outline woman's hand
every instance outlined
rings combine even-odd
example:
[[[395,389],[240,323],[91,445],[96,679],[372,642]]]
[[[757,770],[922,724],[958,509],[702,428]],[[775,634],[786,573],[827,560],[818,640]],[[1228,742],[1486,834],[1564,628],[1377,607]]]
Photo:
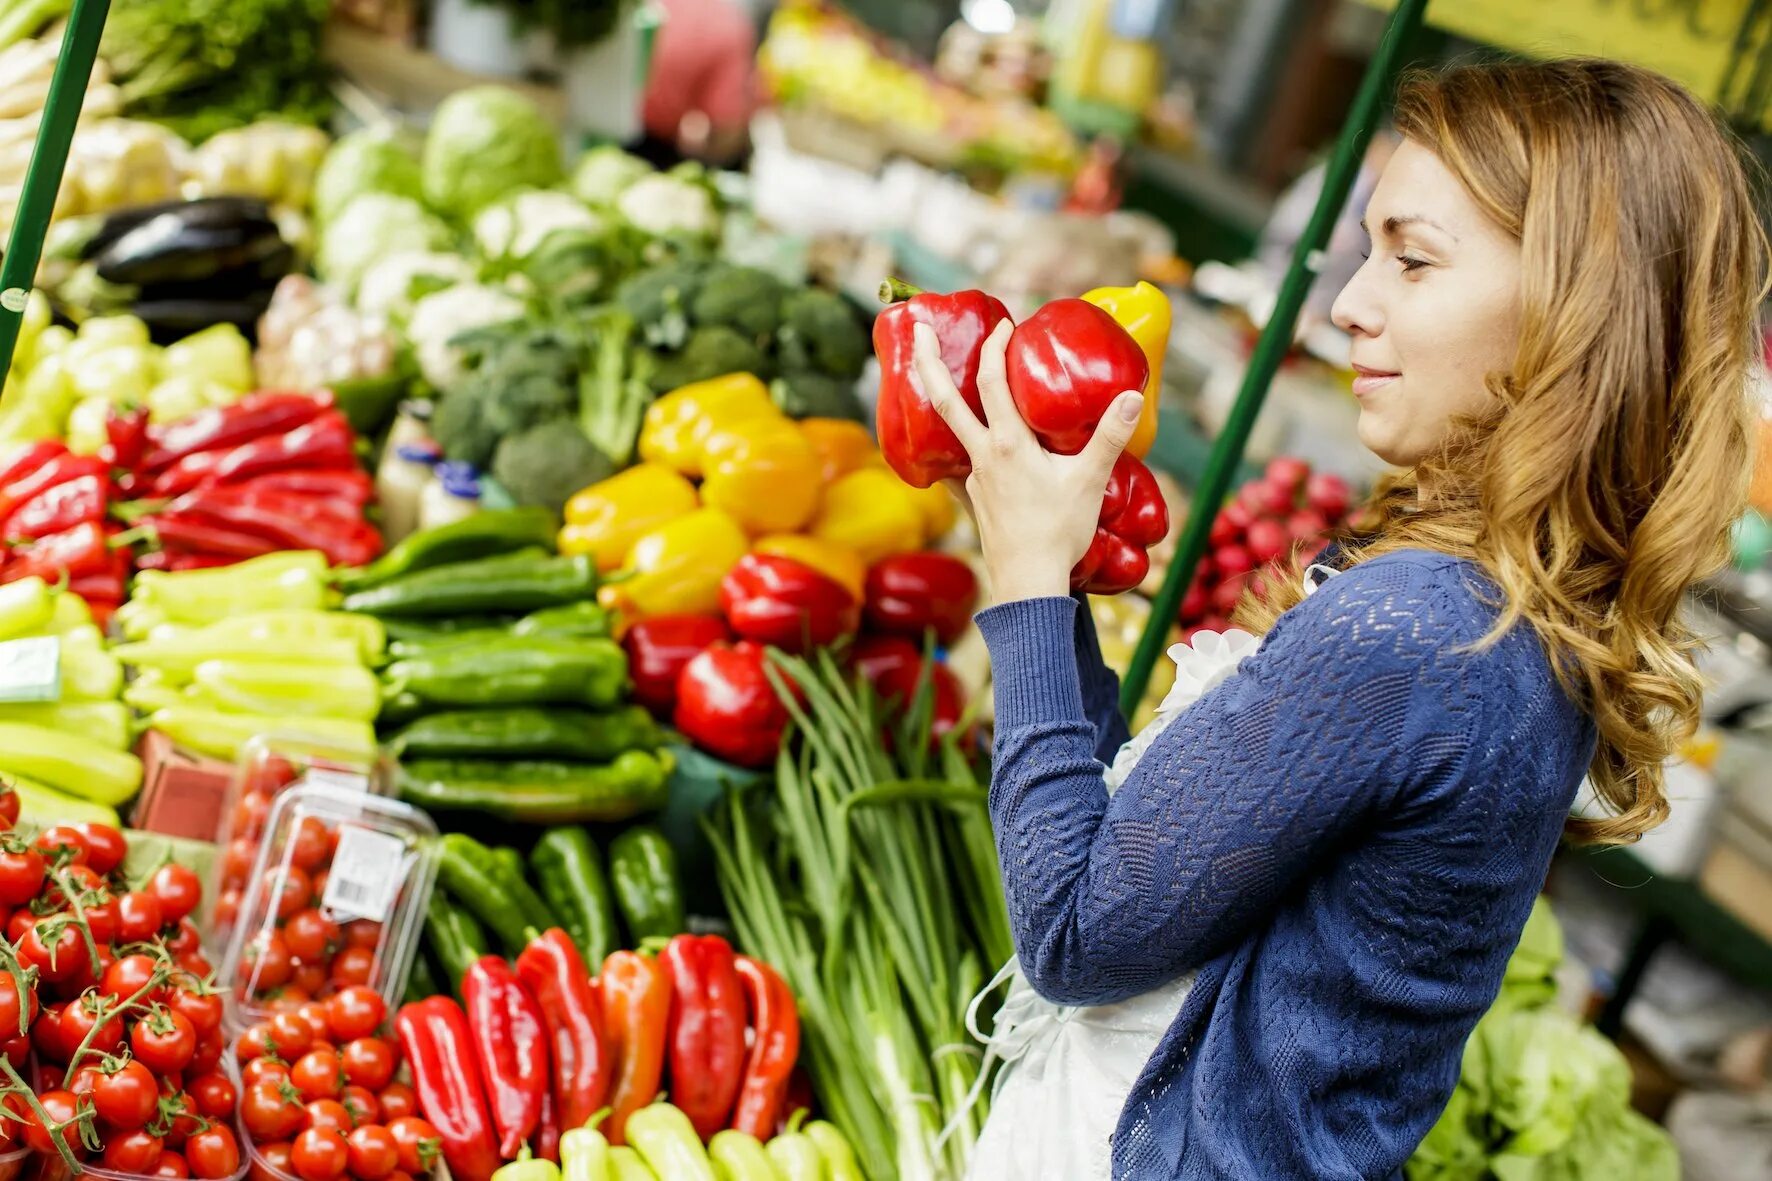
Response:
[[[1085,449],[1074,457],[1046,452],[1021,418],[1006,385],[1004,356],[1013,326],[1005,321],[990,335],[981,352],[978,382],[988,427],[961,398],[941,357],[934,331],[922,323],[915,326],[915,364],[928,399],[968,452],[972,472],[963,485],[977,526],[994,602],[1069,594],[1070,572],[1093,540],[1108,476],[1134,431],[1144,401],[1139,391],[1126,391],[1112,403]]]

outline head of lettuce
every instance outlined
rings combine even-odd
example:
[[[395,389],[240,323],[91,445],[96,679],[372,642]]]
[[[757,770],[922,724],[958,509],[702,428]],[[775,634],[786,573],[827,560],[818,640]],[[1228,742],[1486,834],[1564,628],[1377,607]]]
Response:
[[[430,208],[459,221],[469,221],[479,210],[518,189],[553,187],[564,177],[557,131],[536,106],[519,94],[505,88],[488,85],[457,91],[438,106],[427,134],[421,160],[423,196]]]

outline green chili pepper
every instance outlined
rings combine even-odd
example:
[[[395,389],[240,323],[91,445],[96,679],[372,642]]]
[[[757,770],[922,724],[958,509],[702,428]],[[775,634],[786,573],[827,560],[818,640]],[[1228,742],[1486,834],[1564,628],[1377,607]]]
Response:
[[[534,546],[551,547],[557,527],[546,508],[524,507],[505,510],[485,510],[459,521],[410,535],[367,566],[340,571],[336,576],[339,586],[349,592],[366,589],[418,571],[490,557]]]
[[[590,638],[609,637],[612,631],[609,612],[598,603],[588,600],[562,606],[542,609],[528,614],[514,624],[511,630],[516,635],[539,635],[578,636]]]
[[[509,621],[494,615],[473,614],[432,618],[391,618],[381,621],[389,641],[419,642],[444,638],[466,632],[503,630],[509,626]]]
[[[510,954],[517,954],[528,944],[527,922],[517,901],[503,885],[503,874],[491,849],[466,834],[450,833],[441,838],[441,856],[438,863],[438,879],[456,903],[470,912],[489,928]]]
[[[530,1147],[525,1145],[515,1160],[503,1165],[492,1173],[492,1181],[561,1181],[561,1168],[549,1160],[534,1157]]]
[[[384,728],[405,725],[422,717],[430,707],[418,695],[403,691],[398,693],[384,694],[382,706],[377,716],[377,724]]]
[[[600,966],[618,944],[612,900],[599,853],[588,832],[579,826],[552,828],[539,837],[530,853],[529,865],[544,897],[561,919],[561,923],[588,964]]]
[[[716,1133],[709,1142],[708,1153],[717,1178],[721,1181],[781,1181],[781,1175],[761,1142],[749,1133],[728,1129]]]
[[[769,1141],[766,1150],[784,1181],[829,1181],[829,1177],[818,1148],[809,1136],[801,1132],[784,1132]]]
[[[452,646],[389,665],[385,674],[392,691],[410,691],[435,705],[484,707],[535,704],[554,704],[609,708],[619,703],[627,687],[627,663],[621,648],[611,640],[544,637],[504,637],[483,643]]]
[[[866,1181],[854,1154],[852,1147],[841,1131],[831,1122],[815,1119],[805,1126],[805,1134],[815,1145],[823,1161],[830,1181]]]
[[[450,990],[459,994],[462,978],[468,967],[488,952],[488,942],[484,931],[474,917],[463,907],[455,903],[440,889],[434,889],[428,901],[424,929],[424,936],[447,977]]]
[[[568,1129],[562,1136],[559,1145],[560,1165],[564,1181],[610,1181],[610,1148],[607,1138],[593,1126]]]
[[[501,625],[479,629],[463,630],[420,637],[415,639],[399,639],[390,643],[387,650],[390,660],[397,661],[427,656],[453,648],[508,638],[511,633],[508,628]]]
[[[525,866],[522,856],[513,848],[501,846],[491,849],[497,880],[515,901],[526,924],[538,932],[560,925],[552,909],[530,884],[525,876]]]
[[[466,613],[525,612],[594,598],[598,583],[594,560],[588,556],[555,557],[542,550],[528,549],[505,555],[424,570],[345,597],[343,609],[383,617],[439,616]]]
[[[609,1161],[609,1181],[659,1181],[658,1177],[635,1149],[625,1146],[618,1146],[610,1148]]]
[[[660,831],[648,825],[637,825],[616,836],[610,847],[610,867],[616,902],[629,935],[636,943],[650,937],[677,935],[686,929],[682,885],[677,869],[674,850]]]
[[[673,1181],[717,1181],[701,1141],[686,1114],[667,1103],[654,1103],[638,1110],[629,1117],[625,1131],[626,1137],[658,1176]]]
[[[673,760],[667,752],[627,751],[605,765],[522,760],[416,760],[398,764],[396,775],[400,798],[431,811],[483,813],[499,820],[541,824],[617,822],[664,807]]]
[[[657,748],[662,742],[659,728],[645,708],[633,704],[602,714],[566,707],[519,707],[445,711],[430,714],[403,728],[389,743],[398,758],[558,758],[602,763],[628,750]]]

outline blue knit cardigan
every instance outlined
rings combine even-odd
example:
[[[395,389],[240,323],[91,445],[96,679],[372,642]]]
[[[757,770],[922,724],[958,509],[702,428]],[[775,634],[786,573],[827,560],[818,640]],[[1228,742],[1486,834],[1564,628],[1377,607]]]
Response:
[[[1591,721],[1562,693],[1532,629],[1521,624],[1490,646],[1476,646],[1493,624],[1498,593],[1473,564],[1425,551],[1403,551],[1353,566],[1283,616],[1241,668],[1169,726],[1110,800],[1102,769],[1128,734],[1088,616],[1071,598],[1038,598],[990,608],[977,616],[994,665],[996,732],[990,802],[1018,958],[1031,986],[1058,1004],[1111,1004],[1198,970],[1183,1008],[1135,1085],[1112,1139],[1115,1181],[1393,1178],[1438,1116],[1456,1083],[1464,1040],[1493,999],[1595,745]]]

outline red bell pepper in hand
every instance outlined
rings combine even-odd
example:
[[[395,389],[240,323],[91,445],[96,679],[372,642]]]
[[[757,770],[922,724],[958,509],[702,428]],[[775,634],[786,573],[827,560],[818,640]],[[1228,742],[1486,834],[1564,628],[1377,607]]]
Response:
[[[800,1039],[799,1023],[794,996],[787,982],[772,966],[747,956],[737,956],[736,967],[747,1006],[753,1037],[730,1127],[764,1140],[773,1137],[780,1121],[788,1084],[798,1056]]]
[[[240,483],[261,475],[292,469],[315,471],[356,469],[355,436],[343,415],[329,410],[308,422],[281,433],[263,435],[227,449],[212,449],[189,454],[159,473],[151,487],[152,496],[173,497],[202,485]]]
[[[146,472],[159,472],[191,454],[232,447],[260,436],[285,433],[311,420],[332,407],[334,400],[329,390],[310,393],[260,390],[231,405],[207,409],[168,425],[148,428],[149,452],[142,466]]]
[[[744,640],[735,645],[716,641],[685,664],[678,683],[674,725],[704,751],[744,767],[763,767],[774,761],[790,718],[767,676],[765,649]]]
[[[99,522],[85,522],[71,529],[45,536],[15,551],[0,580],[10,582],[33,576],[41,577],[50,582],[58,581],[64,574],[71,580],[105,572],[111,561],[107,534]]]
[[[488,1181],[501,1162],[488,1113],[468,1022],[460,1006],[447,997],[436,997],[403,1006],[396,1014],[394,1025],[403,1055],[410,1068],[421,1109],[439,1133],[443,1155],[452,1175],[462,1181]]]
[[[552,928],[531,940],[516,960],[518,978],[537,1000],[548,1035],[553,1067],[554,1095],[563,1129],[582,1127],[605,1103],[610,1083],[609,1055],[598,995],[583,960],[564,930]]]
[[[114,404],[108,411],[105,424],[107,441],[100,451],[100,458],[113,468],[128,473],[135,472],[144,459],[148,443],[149,414],[145,407],[125,408]]]
[[[1090,546],[1071,573],[1071,587],[1095,594],[1118,594],[1140,585],[1149,570],[1148,548],[1164,539],[1169,525],[1167,505],[1155,478],[1145,465],[1129,453],[1122,453],[1113,467],[1105,492],[1097,529]]]
[[[1137,342],[1107,311],[1081,299],[1062,299],[1049,302],[1015,328],[1005,353],[1005,376],[1009,391],[1023,419],[1044,447],[1060,454],[1075,454],[1083,450],[1112,401],[1126,391],[1142,391],[1149,377],[1149,363]]]
[[[499,1152],[505,1159],[514,1159],[540,1123],[543,1098],[548,1088],[548,1054],[546,1032],[538,1005],[503,958],[487,955],[469,966],[462,979],[462,998],[499,1140]]]
[[[945,645],[955,641],[969,625],[979,592],[977,579],[969,564],[955,556],[927,551],[893,555],[875,564],[867,573],[865,610],[868,626],[875,631],[921,639],[926,630],[934,630],[938,641]]]
[[[612,1145],[624,1144],[627,1119],[636,1111],[652,1102],[659,1093],[663,1072],[667,1030],[671,1005],[670,977],[655,959],[633,951],[619,950],[605,958],[600,979],[605,1030],[614,1051],[615,1073],[610,1116],[602,1129]]]
[[[829,644],[858,630],[861,607],[841,584],[801,562],[775,555],[751,553],[742,557],[721,581],[720,592],[721,605],[733,629],[742,638],[797,654]]]
[[[939,342],[942,359],[966,403],[981,420],[985,417],[976,381],[982,346],[998,323],[1010,318],[1006,307],[992,296],[973,290],[944,294],[924,293],[897,280],[887,280],[880,295],[890,303],[875,319],[872,336],[882,375],[877,408],[876,430],[885,460],[905,482],[923,489],[945,478],[961,478],[971,472],[966,449],[933,408],[914,366],[914,324],[929,324]]]
[[[742,987],[731,946],[718,936],[677,935],[670,940],[660,958],[670,978],[671,1000],[667,1042],[673,1104],[683,1111],[704,1142],[724,1127],[740,1091],[745,1054],[745,1009]]]
[[[49,487],[18,507],[0,528],[6,540],[34,539],[69,529],[86,522],[102,522],[110,499],[110,480],[108,474],[88,473]]]
[[[964,710],[964,691],[957,678],[943,663],[925,661],[918,646],[901,636],[869,635],[857,642],[851,654],[855,668],[885,702],[902,709],[915,700],[926,666],[932,694],[931,737],[938,739],[956,727]]]
[[[48,490],[87,475],[108,476],[108,467],[99,457],[74,455],[65,451],[51,456],[34,468],[21,472],[13,479],[0,486],[0,522],[8,521],[15,511]],[[0,535],[5,535],[4,526],[0,526]]]
[[[677,701],[677,688],[682,669],[697,655],[713,643],[733,639],[724,619],[711,615],[668,615],[644,619],[632,625],[623,636],[622,643],[628,659],[634,699],[658,716],[669,716]]]

